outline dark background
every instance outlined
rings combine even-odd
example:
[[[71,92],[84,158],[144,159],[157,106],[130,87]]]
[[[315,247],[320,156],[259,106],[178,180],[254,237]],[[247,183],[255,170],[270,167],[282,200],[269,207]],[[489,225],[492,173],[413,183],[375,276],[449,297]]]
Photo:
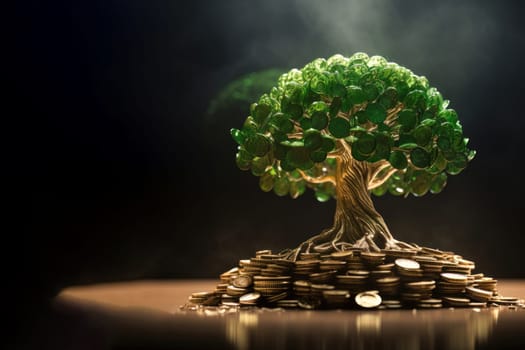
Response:
[[[315,58],[360,51],[383,56],[428,77],[457,110],[471,145],[479,154],[463,173],[451,178],[442,194],[406,199],[387,196],[374,200],[397,239],[457,252],[477,262],[477,270],[496,277],[525,277],[522,263],[524,194],[521,167],[523,148],[523,97],[525,33],[519,1],[277,1],[92,1],[61,3],[26,1],[18,7],[9,35],[15,45],[13,64],[5,67],[9,91],[8,106],[14,107],[4,118],[16,124],[16,134],[6,128],[8,172],[12,180],[5,186],[15,194],[9,206],[20,210],[15,230],[6,231],[6,254],[14,253],[8,264],[16,288],[36,301],[50,297],[66,286],[98,282],[147,278],[213,277],[262,248],[278,250],[293,246],[331,224],[335,202],[317,203],[311,191],[295,201],[259,191],[257,178],[235,168],[235,145],[228,134],[231,127],[240,127],[246,115],[206,114],[210,101],[229,82],[249,72],[275,67],[286,69],[300,67]]]

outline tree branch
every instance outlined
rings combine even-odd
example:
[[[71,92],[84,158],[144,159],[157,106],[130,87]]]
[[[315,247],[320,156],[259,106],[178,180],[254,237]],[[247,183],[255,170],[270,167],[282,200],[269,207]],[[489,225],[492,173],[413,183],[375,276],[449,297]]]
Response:
[[[301,175],[303,179],[311,183],[315,184],[328,183],[326,182],[332,183],[335,187],[336,183],[336,180],[334,176],[328,175],[324,175],[317,177],[313,177],[308,175],[302,170],[298,169],[298,171]]]
[[[372,190],[380,186],[386,182],[398,169],[392,167],[388,162],[384,161],[385,162],[376,162],[379,163],[384,163],[375,167],[371,167],[372,169],[371,176],[368,185],[368,190]]]

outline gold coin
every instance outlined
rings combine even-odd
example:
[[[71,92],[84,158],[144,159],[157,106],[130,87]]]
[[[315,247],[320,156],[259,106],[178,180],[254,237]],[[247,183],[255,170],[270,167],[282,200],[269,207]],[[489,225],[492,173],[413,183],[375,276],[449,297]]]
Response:
[[[381,304],[382,300],[379,294],[378,294],[374,292],[362,292],[358,294],[357,294],[355,298],[355,300],[356,304],[364,308],[373,308],[377,307]]]
[[[395,260],[395,265],[400,268],[406,270],[416,270],[420,269],[420,265],[417,261],[409,259],[401,258],[399,258]]]

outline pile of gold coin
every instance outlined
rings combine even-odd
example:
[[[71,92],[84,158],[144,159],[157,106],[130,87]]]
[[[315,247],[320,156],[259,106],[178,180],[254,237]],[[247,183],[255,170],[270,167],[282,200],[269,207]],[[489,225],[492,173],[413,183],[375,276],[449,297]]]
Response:
[[[517,305],[523,302],[515,298],[499,296],[497,288],[497,280],[479,273],[472,273],[475,267],[473,262],[453,253],[429,248],[416,248],[412,250],[384,250],[380,252],[371,252],[354,249],[323,255],[316,253],[300,253],[297,261],[287,260],[269,250],[258,251],[253,258],[240,260],[239,265],[221,274],[220,281],[213,292],[200,292],[192,294],[189,298],[190,305],[239,307],[248,306],[313,309],[343,309],[348,308],[377,309],[467,307],[485,307],[489,305]]]

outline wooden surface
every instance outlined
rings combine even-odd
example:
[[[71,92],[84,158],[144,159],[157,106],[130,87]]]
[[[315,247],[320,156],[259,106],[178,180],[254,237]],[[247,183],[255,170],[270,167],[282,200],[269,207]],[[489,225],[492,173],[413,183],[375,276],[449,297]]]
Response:
[[[53,305],[55,311],[61,318],[64,330],[61,348],[104,349],[164,349],[169,348],[192,349],[303,349],[311,348],[344,349],[354,348],[361,349],[501,349],[506,348],[525,349],[525,309],[512,310],[507,307],[475,309],[403,310],[383,310],[365,311],[349,310],[315,311],[294,310],[278,311],[256,309],[232,313],[221,314],[212,310],[200,312],[183,312],[179,308],[192,292],[213,290],[217,280],[177,280],[173,281],[143,281],[72,287],[64,290],[55,298]],[[504,280],[497,283],[501,295],[525,298],[525,280]]]

